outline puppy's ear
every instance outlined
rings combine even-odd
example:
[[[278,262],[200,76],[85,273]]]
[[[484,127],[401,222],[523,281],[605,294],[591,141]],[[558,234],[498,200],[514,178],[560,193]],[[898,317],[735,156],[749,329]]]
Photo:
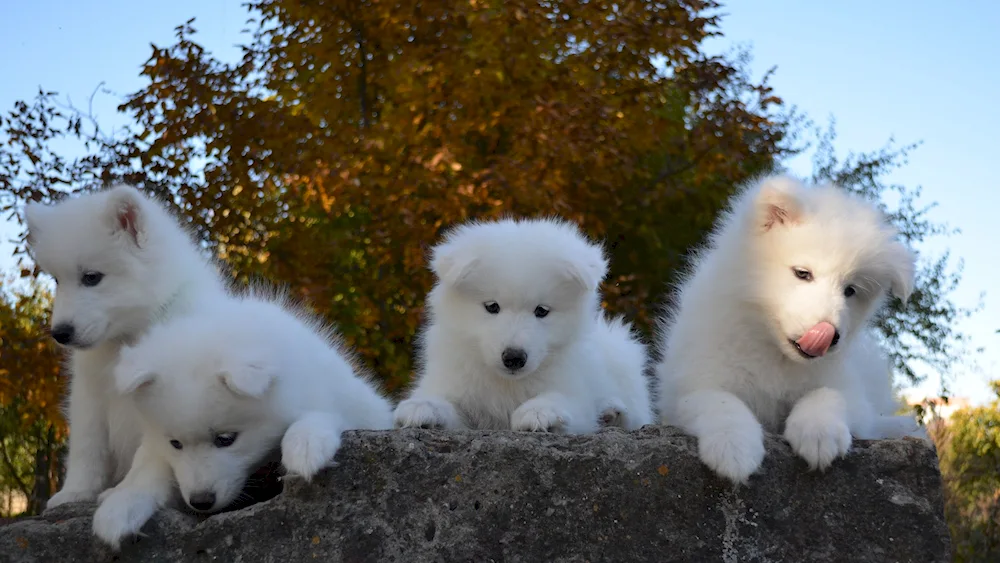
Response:
[[[223,367],[219,374],[220,379],[234,394],[252,398],[260,398],[270,389],[274,382],[276,371],[269,362],[262,359],[248,359]]]
[[[888,246],[884,261],[889,269],[890,292],[904,302],[908,300],[913,291],[915,283],[915,268],[916,256],[910,249],[900,242],[894,241]]]
[[[154,382],[157,376],[154,372],[141,365],[133,349],[129,347],[122,347],[120,354],[120,359],[114,370],[114,378],[116,389],[120,395],[131,395]]]
[[[45,214],[48,210],[47,206],[37,202],[29,202],[24,209],[24,217],[27,230],[27,241],[28,245],[33,245],[36,239],[36,235],[39,231],[39,225],[44,219]]]
[[[601,282],[607,274],[609,264],[600,247],[590,246],[586,255],[575,261],[567,260],[563,261],[564,270],[569,279],[585,291],[589,292],[596,291]]]
[[[142,208],[142,196],[135,188],[123,185],[111,189],[108,204],[108,217],[114,232],[124,234],[135,246],[142,246],[145,238],[145,219]]]
[[[799,223],[803,210],[803,205],[799,197],[799,193],[803,188],[802,184],[797,180],[789,176],[780,175],[768,177],[761,181],[755,198],[757,223],[765,232],[777,227]]]
[[[479,258],[450,242],[445,242],[432,249],[432,255],[430,263],[430,268],[444,285],[459,286],[475,269],[479,262]]]

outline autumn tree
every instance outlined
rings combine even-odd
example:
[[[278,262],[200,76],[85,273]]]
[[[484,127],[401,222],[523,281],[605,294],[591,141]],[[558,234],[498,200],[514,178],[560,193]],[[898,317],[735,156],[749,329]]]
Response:
[[[0,497],[16,491],[28,500],[28,514],[39,513],[60,482],[62,471],[59,457],[64,447],[66,427],[60,408],[65,386],[60,373],[60,355],[48,334],[48,318],[51,302],[50,294],[38,284],[31,284],[26,288],[16,288],[9,282],[0,284]]]
[[[469,218],[516,214],[558,214],[580,222],[591,235],[608,241],[614,266],[608,285],[609,309],[628,312],[648,328],[653,308],[687,248],[697,240],[733,187],[788,152],[784,142],[790,119],[766,84],[751,81],[738,60],[707,56],[698,50],[703,39],[717,33],[716,3],[693,0],[660,3],[414,2],[306,2],[269,0],[250,4],[259,19],[242,61],[229,65],[215,59],[195,42],[191,22],[179,27],[175,45],[155,49],[141,72],[150,82],[121,106],[138,124],[129,135],[107,138],[44,95],[9,114],[7,133],[13,140],[0,163],[0,190],[20,201],[54,199],[66,191],[124,179],[171,194],[190,223],[242,277],[261,275],[286,283],[332,320],[393,388],[406,382],[423,298],[432,280],[425,268],[426,248],[450,225]],[[49,142],[68,133],[90,143],[91,157],[69,163],[52,152]]]
[[[0,149],[0,202],[8,212],[26,200],[53,200],[69,192],[124,180],[167,196],[194,230],[243,279],[262,276],[285,284],[334,323],[392,390],[407,383],[423,299],[432,281],[425,262],[427,249],[449,225],[471,218],[557,214],[579,222],[590,235],[607,243],[613,268],[605,287],[608,309],[632,317],[647,332],[690,248],[701,241],[722,205],[742,182],[777,165],[794,152],[800,122],[763,80],[751,79],[745,54],[710,56],[702,51],[704,39],[719,34],[719,4],[709,1],[625,2],[423,2],[258,0],[250,3],[251,31],[240,62],[220,62],[198,44],[192,22],[179,26],[174,45],[156,47],[141,71],[148,83],[119,107],[136,123],[130,130],[105,134],[82,112],[60,106],[54,93],[42,92],[31,102],[20,102],[4,119]],[[919,310],[897,308],[885,332],[892,342],[930,326],[941,347],[928,349],[949,356],[953,316],[935,314],[947,302],[947,289],[924,276]],[[58,149],[68,140],[79,141],[84,158],[72,159]],[[816,172],[851,179],[850,167],[820,166]],[[925,349],[896,355],[904,368]]]

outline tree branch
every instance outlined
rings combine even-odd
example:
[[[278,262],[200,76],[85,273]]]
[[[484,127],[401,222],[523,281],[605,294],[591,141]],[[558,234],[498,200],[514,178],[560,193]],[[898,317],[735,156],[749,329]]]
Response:
[[[0,440],[0,454],[2,454],[2,460],[4,465],[17,487],[26,497],[30,497],[30,490],[24,481],[19,477],[18,472],[8,454],[6,442],[5,440]]]

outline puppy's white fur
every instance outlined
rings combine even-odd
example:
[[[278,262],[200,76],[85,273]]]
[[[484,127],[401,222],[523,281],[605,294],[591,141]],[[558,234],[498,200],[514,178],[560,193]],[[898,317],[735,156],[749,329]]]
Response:
[[[69,502],[97,499],[98,494],[121,479],[128,470],[139,441],[136,420],[129,403],[118,398],[113,391],[112,369],[117,360],[121,344],[135,340],[154,324],[167,317],[187,312],[225,295],[225,287],[214,265],[204,257],[189,235],[159,203],[131,187],[122,186],[69,199],[53,205],[30,204],[25,208],[29,247],[36,264],[58,281],[52,318],[53,329],[72,327],[72,337],[67,340],[71,378],[68,413],[70,431],[67,475],[62,489],[47,502],[49,508]],[[102,275],[97,285],[84,285],[83,275],[90,274],[90,282]]]
[[[606,320],[600,309],[598,287],[609,266],[601,248],[589,242],[573,224],[555,220],[508,220],[468,224],[456,228],[433,251],[431,268],[439,280],[426,299],[430,320],[423,334],[419,380],[409,396],[395,411],[396,426],[497,429],[583,433],[596,431],[602,423],[632,430],[652,421],[651,402],[643,371],[647,352],[623,320]],[[523,368],[504,364],[504,352],[523,351]],[[540,317],[535,312],[545,310],[547,315]]]
[[[808,187],[787,176],[765,178],[735,198],[729,210],[721,216],[706,248],[695,258],[693,270],[680,287],[675,308],[665,325],[662,362],[657,367],[662,422],[679,426],[698,438],[700,458],[717,473],[736,482],[745,482],[760,466],[764,457],[763,431],[782,432],[793,448],[813,468],[824,469],[848,450],[853,436],[864,439],[923,435],[914,418],[894,415],[899,406],[892,393],[891,370],[868,325],[889,292],[906,300],[914,282],[914,255],[895,238],[896,233],[875,206],[832,185]],[[820,358],[807,359],[792,344],[810,328],[825,320],[840,330],[839,342]],[[812,272],[812,282],[797,278],[792,268],[805,268]],[[844,290],[850,285],[856,293],[848,298]]]
[[[281,301],[258,294],[226,301],[202,311],[169,321],[151,330],[135,347],[124,349],[115,373],[117,390],[136,405],[143,433],[141,446],[127,478],[104,497],[94,517],[94,533],[112,546],[138,530],[158,508],[168,502],[175,479],[184,501],[200,512],[220,511],[237,499],[249,475],[280,443],[282,460],[288,474],[310,479],[322,468],[332,463],[344,429],[386,429],[392,426],[392,407],[369,380],[356,374],[333,333],[311,317]]]

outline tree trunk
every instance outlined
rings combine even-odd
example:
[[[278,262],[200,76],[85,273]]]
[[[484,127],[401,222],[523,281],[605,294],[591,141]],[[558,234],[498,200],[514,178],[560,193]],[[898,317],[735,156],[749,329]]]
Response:
[[[27,513],[32,515],[39,514],[44,510],[46,502],[52,496],[52,480],[51,476],[55,446],[55,434],[53,426],[48,426],[44,431],[44,437],[40,435],[35,455],[34,482],[33,489],[28,501]]]

